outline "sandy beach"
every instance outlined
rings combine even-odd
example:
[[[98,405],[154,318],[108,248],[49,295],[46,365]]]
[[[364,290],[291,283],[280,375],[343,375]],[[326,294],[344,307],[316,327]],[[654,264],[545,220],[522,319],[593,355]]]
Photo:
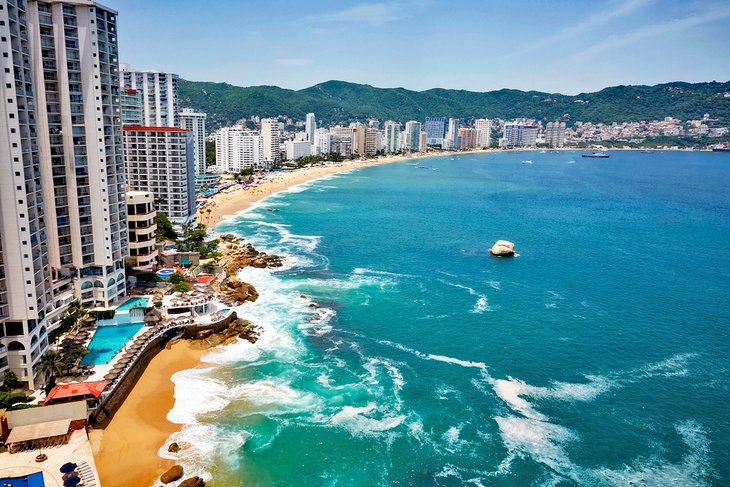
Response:
[[[106,429],[90,431],[90,438],[101,483],[105,487],[121,487],[133,485],[148,486],[171,466],[174,462],[160,458],[157,452],[171,434],[179,430],[180,426],[170,422],[165,418],[174,405],[174,384],[170,379],[175,372],[193,368],[200,363],[200,358],[206,351],[191,349],[189,341],[179,341],[153,358],[130,394],[116,413]]]
[[[270,180],[262,183],[257,186],[246,189],[240,188],[232,192],[218,194],[213,197],[213,204],[198,211],[198,222],[212,228],[226,218],[245,210],[258,201],[272,194],[323,176],[364,167],[419,159],[430,157],[456,155],[459,153],[428,153],[409,156],[390,156],[377,159],[361,161],[346,161],[336,164],[270,173]],[[466,152],[461,154],[484,152],[489,152],[493,150],[488,149],[484,150]]]

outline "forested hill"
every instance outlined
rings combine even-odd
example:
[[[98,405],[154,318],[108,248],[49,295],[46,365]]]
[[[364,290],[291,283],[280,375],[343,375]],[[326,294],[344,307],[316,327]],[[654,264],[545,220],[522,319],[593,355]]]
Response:
[[[410,120],[422,120],[427,116],[440,116],[466,118],[484,117],[510,119],[520,117],[550,120],[565,116],[567,121],[618,122],[662,119],[669,116],[684,120],[701,118],[706,112],[726,124],[730,123],[730,93],[730,82],[689,83],[678,82],[649,86],[621,86],[611,87],[592,93],[583,93],[573,96],[559,94],[505,89],[486,92],[473,92],[461,90],[435,89],[420,92],[397,88],[381,88],[340,81],[329,81],[298,91],[271,86],[238,87],[225,83],[197,82],[181,80],[179,86],[182,106],[188,106],[208,113],[208,125],[212,128],[231,123],[245,117],[287,115],[302,120],[307,112],[315,113],[319,121],[327,123],[375,117],[381,120],[391,119],[403,122]]]

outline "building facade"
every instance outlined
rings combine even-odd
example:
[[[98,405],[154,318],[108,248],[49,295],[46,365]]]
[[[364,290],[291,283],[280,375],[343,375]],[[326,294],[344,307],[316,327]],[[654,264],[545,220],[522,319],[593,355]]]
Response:
[[[330,153],[331,139],[331,135],[328,129],[320,128],[315,130],[315,137],[313,149],[313,154],[318,156],[322,155],[326,155]]]
[[[262,138],[257,132],[250,131],[237,127],[223,127],[215,135],[217,165],[225,172],[232,173],[237,173],[244,169],[251,168],[255,170],[262,170],[265,166],[263,152],[264,148]]]
[[[265,163],[270,165],[275,164],[281,161],[281,141],[279,124],[276,119],[261,119],[261,135],[263,143],[263,155]]]
[[[180,128],[164,127],[124,126],[124,149],[126,161],[127,180],[130,189],[140,191],[148,191],[154,194],[154,204],[157,211],[165,213],[170,220],[179,230],[183,225],[194,224],[196,220],[194,162],[192,149],[194,144],[192,132]]]
[[[129,246],[129,255],[126,260],[136,269],[150,271],[156,269],[158,252],[155,234],[157,227],[155,220],[156,213],[154,206],[154,196],[152,192],[144,191],[128,191],[126,195],[128,222]]]
[[[317,129],[316,119],[314,113],[309,113],[306,115],[305,126],[305,131],[307,139],[310,143],[314,143],[315,139],[315,133]]]
[[[473,149],[477,147],[477,130],[474,128],[465,127],[461,127],[458,132],[460,144],[458,148],[462,150],[467,149]]]
[[[289,161],[294,161],[303,157],[311,156],[312,150],[312,145],[309,141],[305,140],[306,141],[289,141],[285,142],[285,146],[286,158]]]
[[[205,145],[206,139],[206,113],[198,112],[190,108],[183,108],[179,115],[180,123],[180,127],[193,133],[194,147],[194,153],[193,157],[196,176],[202,175],[206,173],[206,149]]]
[[[424,129],[427,134],[427,141],[428,145],[436,145],[441,146],[445,135],[447,120],[445,117],[426,117],[425,120]]]
[[[459,119],[449,118],[448,121],[448,129],[444,138],[442,146],[444,149],[451,150],[458,150],[460,147],[459,133],[460,123]]]
[[[403,146],[405,150],[412,151],[418,151],[419,147],[420,139],[420,133],[422,129],[422,123],[415,121],[408,121],[405,125],[404,137]]]
[[[546,143],[552,147],[559,148],[563,148],[565,140],[566,123],[555,120],[557,121],[547,123],[545,133],[545,139]]]
[[[476,119],[474,122],[474,127],[477,131],[476,143],[476,147],[481,148],[488,148],[491,144],[491,121],[488,119]]]
[[[120,95],[121,115],[122,125],[143,125],[142,104],[142,95],[141,91],[136,90],[129,88],[124,88],[120,90]]]
[[[522,122],[505,122],[502,143],[502,147],[535,147],[538,130],[538,127],[534,125],[528,125]]]
[[[384,125],[384,151],[387,153],[396,153],[400,151],[401,143],[401,127],[400,123],[393,121],[386,121]]]
[[[178,86],[179,75],[168,73],[162,73],[155,71],[136,71],[126,64],[120,64],[122,87],[142,91],[142,109],[143,117],[142,126],[170,127],[179,127]]]
[[[6,80],[2,87],[0,142],[0,373],[11,369],[30,387],[42,385],[42,378],[35,374],[39,359],[48,347],[48,333],[55,327],[69,303],[78,298],[86,306],[106,306],[124,296],[126,287],[123,262],[127,251],[127,240],[124,168],[122,156],[116,24],[116,12],[90,1],[39,1],[1,0],[0,6],[0,34]]]

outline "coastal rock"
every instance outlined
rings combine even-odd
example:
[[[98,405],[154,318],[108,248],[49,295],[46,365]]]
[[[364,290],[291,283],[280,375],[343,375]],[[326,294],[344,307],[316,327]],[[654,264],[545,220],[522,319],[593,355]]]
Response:
[[[258,340],[259,329],[247,320],[239,319],[232,322],[225,330],[217,332],[210,330],[200,332],[194,337],[199,341],[194,344],[199,344],[199,346],[194,346],[195,349],[205,349],[221,345],[226,345],[234,343],[241,339],[254,343]]]
[[[168,452],[175,453],[179,452],[180,451],[180,447],[178,443],[174,442],[170,444],[168,448]]]
[[[160,478],[161,482],[165,484],[176,481],[182,477],[183,473],[183,467],[179,465],[175,465],[163,474]]]
[[[514,243],[504,240],[497,240],[490,250],[490,253],[495,256],[504,257],[510,257],[515,255],[514,247]]]
[[[205,485],[205,481],[199,477],[195,476],[196,477],[189,478],[180,483],[178,487],[204,487]]]
[[[257,300],[259,295],[255,288],[250,284],[241,281],[233,277],[229,277],[222,282],[219,289],[222,296],[232,301],[237,304],[241,304],[247,301],[253,302]]]
[[[224,246],[222,251],[223,255],[219,261],[222,268],[229,274],[234,274],[238,269],[246,267],[267,268],[274,268],[283,266],[282,258],[276,255],[269,255],[263,252],[259,252],[249,243],[242,245],[238,245],[235,243],[231,243]]]

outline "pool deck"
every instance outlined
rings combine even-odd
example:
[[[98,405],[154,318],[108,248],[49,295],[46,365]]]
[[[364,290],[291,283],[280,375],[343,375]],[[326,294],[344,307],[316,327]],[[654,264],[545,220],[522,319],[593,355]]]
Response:
[[[49,458],[41,463],[36,463],[35,458],[38,450],[11,454],[6,452],[0,454],[0,477],[5,476],[15,477],[43,471],[43,479],[47,487],[63,486],[63,475],[59,470],[62,465],[68,462],[80,463],[85,462],[90,466],[95,478],[96,485],[100,486],[99,477],[93,455],[92,448],[85,430],[77,430],[72,433],[67,444],[57,447],[41,450]]]

